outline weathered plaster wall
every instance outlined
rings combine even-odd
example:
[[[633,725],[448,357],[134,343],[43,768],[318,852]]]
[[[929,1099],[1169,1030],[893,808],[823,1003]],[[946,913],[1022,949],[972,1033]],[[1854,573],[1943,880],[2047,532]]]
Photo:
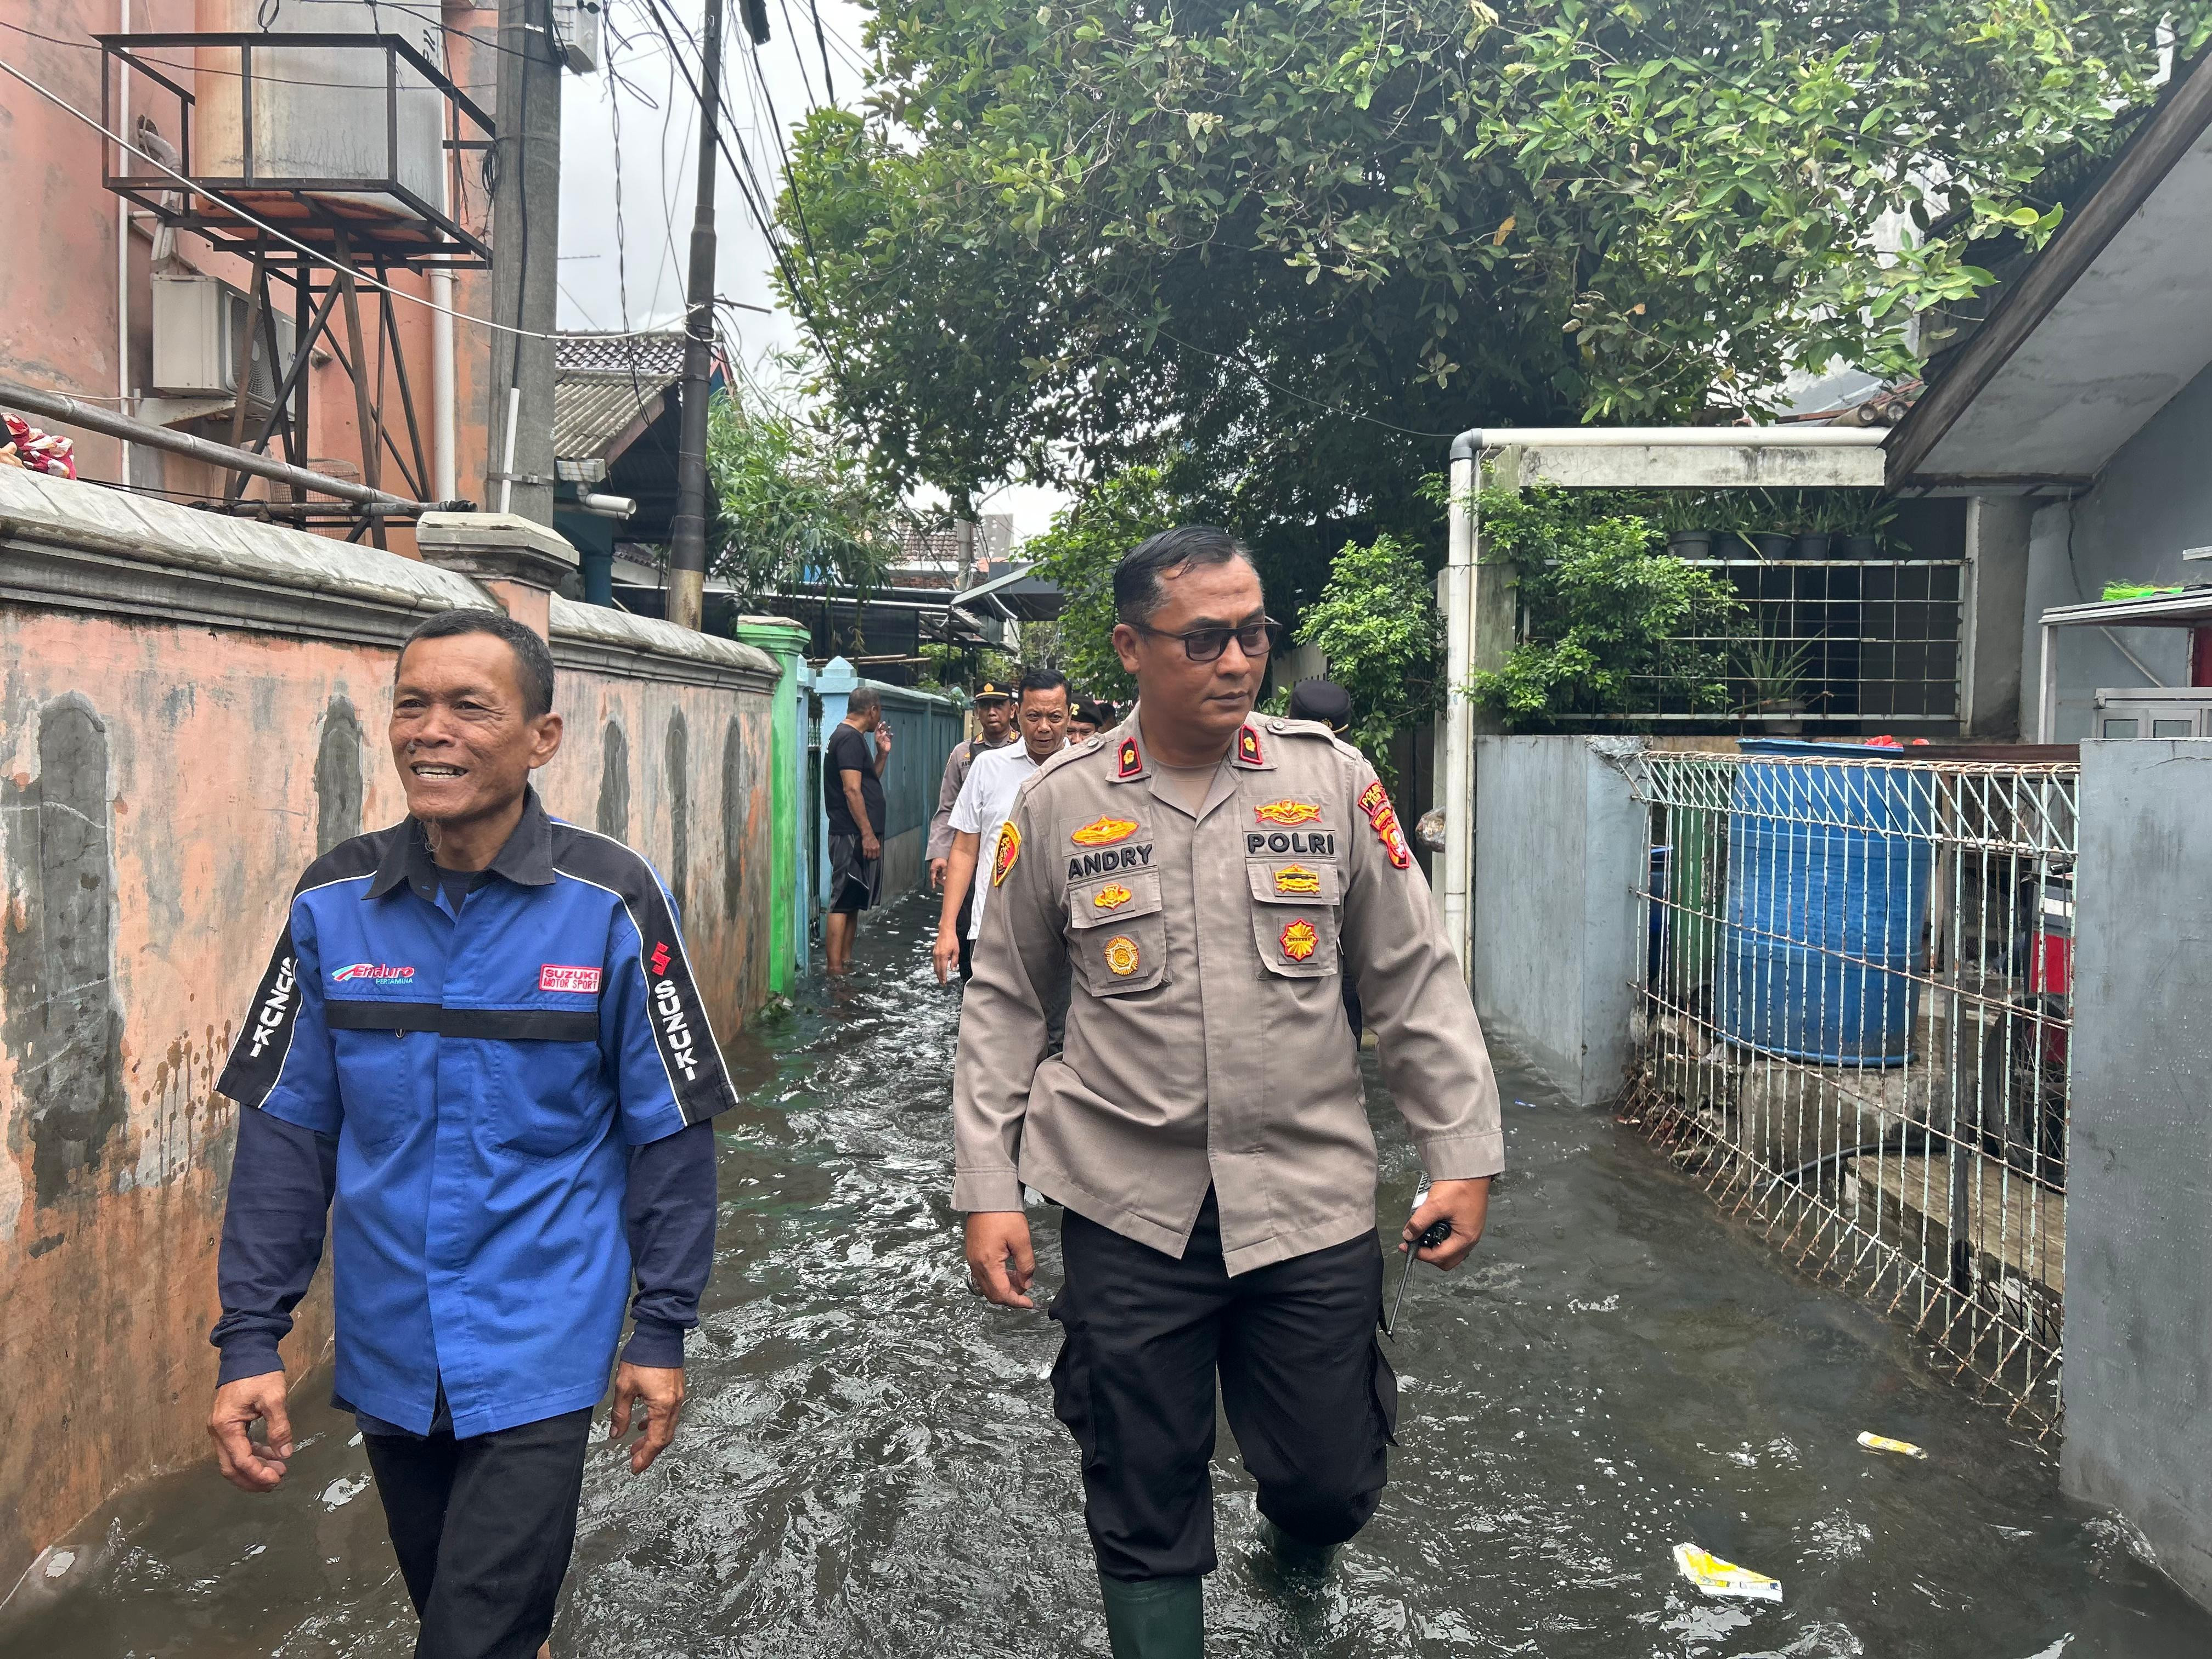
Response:
[[[203,1422],[214,1379],[215,1259],[234,1130],[234,1109],[212,1088],[301,871],[321,849],[404,812],[383,738],[397,638],[420,613],[483,596],[459,576],[397,557],[15,472],[0,475],[0,1419],[25,1426],[0,1445],[0,1585],[108,1492],[159,1468],[204,1455]],[[566,741],[538,781],[555,813],[627,840],[656,862],[678,897],[702,990],[723,1037],[764,997],[771,855],[769,659],[725,641],[685,645],[665,627],[556,603],[553,631]],[[327,1299],[319,1288],[285,1353],[295,1380],[328,1341]],[[209,627],[203,612],[218,602],[262,606],[260,627]]]

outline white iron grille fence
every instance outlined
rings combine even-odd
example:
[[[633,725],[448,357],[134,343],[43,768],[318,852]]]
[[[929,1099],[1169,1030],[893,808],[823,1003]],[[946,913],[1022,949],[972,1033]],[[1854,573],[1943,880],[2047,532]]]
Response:
[[[1925,734],[1956,729],[1964,562],[1942,559],[1828,559],[1687,558],[1683,562],[1721,579],[1741,607],[1723,631],[1678,636],[1678,644],[1695,648],[1705,666],[1700,672],[1633,675],[1626,709],[1566,708],[1558,717],[1571,725],[1726,728],[1739,721],[1770,731],[1814,726],[1835,735],[1900,728]],[[1692,696],[1692,684],[1721,684],[1717,702]]]
[[[2042,1437],[2057,1425],[2069,1097],[2076,768],[1654,751],[1636,763],[1638,795],[1652,810],[1654,853],[1644,896],[1649,935],[1628,1116],[1729,1212],[1750,1220],[1802,1267],[1843,1285],[1908,1322],[1964,1377],[2009,1402],[2010,1416]]]

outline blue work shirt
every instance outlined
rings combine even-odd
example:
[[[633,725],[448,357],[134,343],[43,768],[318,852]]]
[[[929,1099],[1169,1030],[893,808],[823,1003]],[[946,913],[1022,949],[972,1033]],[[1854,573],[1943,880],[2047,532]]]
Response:
[[[456,909],[440,885],[422,827],[414,820],[343,843],[310,866],[218,1089],[240,1104],[335,1142],[331,1231],[337,1333],[336,1398],[369,1417],[420,1435],[430,1430],[441,1382],[456,1435],[465,1438],[594,1405],[605,1392],[630,1285],[633,1257],[623,1215],[631,1149],[675,1135],[733,1103],[730,1083],[690,975],[672,903],[650,866],[626,846],[547,817],[532,791],[510,841]],[[226,1322],[234,1336],[274,1346],[264,1322],[233,1319],[226,1262]],[[225,1253],[240,1205],[256,1201],[233,1182]]]

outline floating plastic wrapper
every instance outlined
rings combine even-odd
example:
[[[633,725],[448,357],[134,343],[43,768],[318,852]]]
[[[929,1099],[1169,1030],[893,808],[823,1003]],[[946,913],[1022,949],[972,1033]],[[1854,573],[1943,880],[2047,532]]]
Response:
[[[1709,1596],[1779,1601],[1784,1598],[1780,1581],[1721,1559],[1691,1542],[1676,1545],[1674,1554],[1683,1576]]]

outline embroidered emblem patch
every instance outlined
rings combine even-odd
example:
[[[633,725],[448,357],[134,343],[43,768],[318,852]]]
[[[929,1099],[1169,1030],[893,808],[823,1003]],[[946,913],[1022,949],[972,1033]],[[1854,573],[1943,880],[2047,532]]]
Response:
[[[1139,826],[1135,821],[1105,816],[1073,830],[1070,839],[1077,845],[1089,847],[1113,845],[1127,839],[1136,832]]]
[[[583,994],[595,993],[599,989],[602,973],[601,968],[591,966],[550,964],[541,964],[538,988],[543,991]]]
[[[1103,948],[1104,962],[1109,971],[1116,976],[1129,976],[1137,971],[1139,963],[1139,951],[1134,941],[1126,936],[1117,935],[1107,941]]]
[[[1102,912],[1110,912],[1130,902],[1134,896],[1131,890],[1121,884],[1114,884],[1099,890],[1093,896],[1092,902],[1095,908]]]
[[[1317,804],[1289,799],[1255,805],[1254,809],[1257,822],[1288,828],[1317,821],[1322,817],[1322,809]]]
[[[672,957],[666,941],[657,942],[649,959],[651,969],[656,977],[665,975]]]
[[[1118,778],[1124,780],[1137,776],[1142,770],[1141,757],[1133,738],[1124,737],[1118,753]]]
[[[1411,851],[1385,790],[1379,781],[1370,784],[1358,798],[1358,804],[1370,819],[1392,866],[1401,870],[1410,867],[1413,860]]]
[[[1258,735],[1249,725],[1240,728],[1237,741],[1237,758],[1241,763],[1250,765],[1262,764],[1262,752]]]
[[[1002,884],[1019,855],[1021,838],[1018,830],[1009,819],[1001,825],[994,855],[992,881],[994,887]]]
[[[1314,955],[1320,942],[1317,930],[1310,921],[1301,919],[1287,923],[1279,935],[1279,945],[1285,958],[1293,962],[1304,962]]]
[[[1294,864],[1279,867],[1273,872],[1274,891],[1278,894],[1318,895],[1322,880],[1317,872],[1305,866]]]

